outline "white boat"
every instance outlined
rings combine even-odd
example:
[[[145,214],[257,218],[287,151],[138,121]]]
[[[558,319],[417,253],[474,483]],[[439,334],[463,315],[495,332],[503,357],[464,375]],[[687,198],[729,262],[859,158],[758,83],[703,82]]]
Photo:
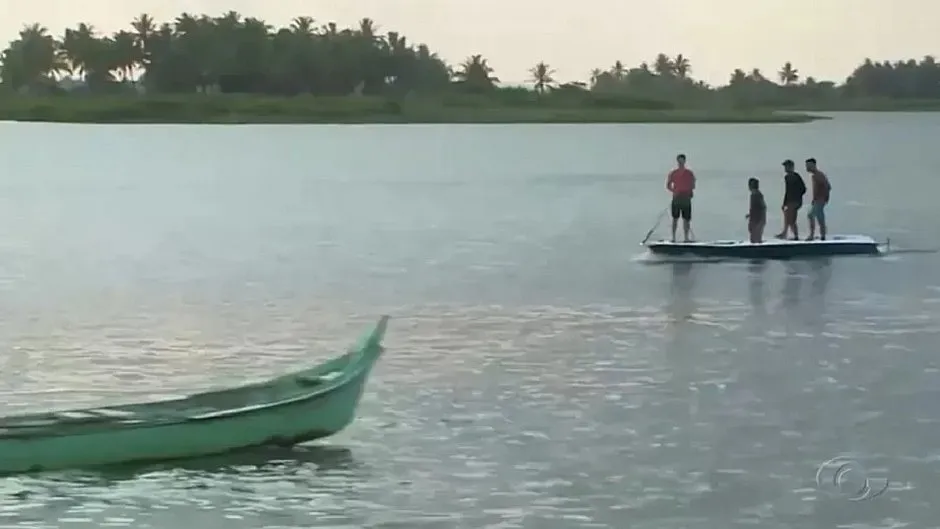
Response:
[[[682,242],[675,242],[664,240],[647,242],[646,246],[653,254],[663,256],[676,256],[716,258],[765,259],[780,259],[850,255],[880,255],[881,251],[878,243],[874,238],[864,235],[837,235],[822,239],[806,240],[768,239],[760,243],[753,243],[743,240],[725,240]]]

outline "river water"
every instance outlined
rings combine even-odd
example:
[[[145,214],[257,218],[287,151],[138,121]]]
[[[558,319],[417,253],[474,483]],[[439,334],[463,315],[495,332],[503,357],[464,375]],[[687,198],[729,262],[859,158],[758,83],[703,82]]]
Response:
[[[940,484],[940,373],[934,344],[940,330],[940,256],[928,253],[784,263],[651,263],[637,245],[668,201],[662,184],[677,152],[685,152],[699,179],[693,222],[698,239],[743,237],[747,177],[759,176],[772,207],[782,194],[781,161],[815,156],[832,181],[831,232],[869,234],[898,248],[936,248],[940,114],[840,114],[835,120],[798,125],[354,126],[94,126],[0,123],[0,413],[157,398],[257,379],[321,360],[343,349],[382,314],[392,315],[385,356],[370,379],[357,421],[343,433],[307,449],[270,451],[138,469],[120,475],[77,472],[0,479],[0,527],[271,528],[531,528],[936,527],[940,510],[934,494]],[[815,474],[820,463],[842,453],[858,462],[853,480],[890,478],[889,490],[873,500],[853,501]]]

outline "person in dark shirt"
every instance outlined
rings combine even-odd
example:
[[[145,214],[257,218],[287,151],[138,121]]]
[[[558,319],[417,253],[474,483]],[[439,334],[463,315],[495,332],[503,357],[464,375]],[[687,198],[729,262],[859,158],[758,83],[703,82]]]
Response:
[[[748,181],[748,187],[750,191],[749,211],[746,217],[748,224],[749,241],[752,243],[761,243],[764,229],[766,222],[766,203],[763,195],[759,188],[759,179],[751,177]]]
[[[786,238],[787,232],[792,230],[793,240],[799,240],[797,221],[797,214],[802,205],[803,197],[807,190],[804,182],[802,178],[794,169],[794,162],[790,159],[783,161],[785,190],[782,207],[784,224],[783,229],[780,233],[775,236],[778,238]]]

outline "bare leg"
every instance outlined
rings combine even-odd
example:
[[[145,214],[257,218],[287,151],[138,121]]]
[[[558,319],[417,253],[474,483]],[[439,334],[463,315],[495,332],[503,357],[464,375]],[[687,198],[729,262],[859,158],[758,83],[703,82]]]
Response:
[[[785,239],[788,231],[789,225],[789,208],[783,208],[783,226],[781,232],[774,237],[781,239]]]
[[[671,232],[671,238],[672,242],[676,242],[676,234],[678,223],[678,218],[674,218],[672,219]]]
[[[690,220],[688,219],[683,219],[683,226],[684,238],[685,242],[690,242]]]

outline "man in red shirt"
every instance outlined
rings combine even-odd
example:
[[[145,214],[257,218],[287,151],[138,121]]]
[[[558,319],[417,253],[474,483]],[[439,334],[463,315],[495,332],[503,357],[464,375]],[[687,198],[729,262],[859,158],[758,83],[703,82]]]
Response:
[[[672,226],[672,241],[675,243],[678,221],[681,216],[683,222],[684,242],[690,242],[692,199],[695,186],[695,177],[693,172],[686,167],[686,157],[683,153],[677,156],[677,168],[669,173],[666,182],[666,189],[671,192],[673,196],[671,204]]]

